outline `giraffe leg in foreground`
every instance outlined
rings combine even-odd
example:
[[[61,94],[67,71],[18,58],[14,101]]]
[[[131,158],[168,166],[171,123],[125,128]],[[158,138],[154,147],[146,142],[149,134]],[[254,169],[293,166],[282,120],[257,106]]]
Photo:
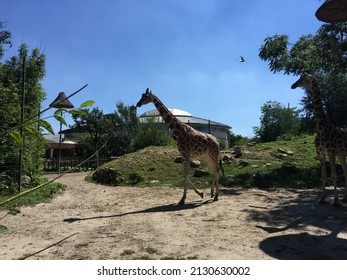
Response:
[[[183,195],[181,199],[178,203],[178,205],[183,205],[185,202],[186,196],[187,194],[188,184],[190,184],[195,192],[202,198],[203,198],[203,192],[200,192],[189,179],[189,168],[190,160],[188,159],[184,159],[183,162],[183,173],[184,180],[183,178],[184,190]]]
[[[339,206],[339,200],[337,190],[337,184],[336,169],[335,156],[331,156],[330,159],[331,173],[331,177],[333,182],[334,190],[334,200],[333,205],[335,206]]]
[[[321,204],[325,203],[326,193],[326,187],[327,177],[326,168],[326,164],[324,156],[320,156],[322,155],[318,153],[321,169],[321,174],[322,188],[322,192],[320,197],[318,201],[316,201],[320,204]]]
[[[347,169],[346,156],[344,155],[339,155],[338,158],[341,166],[343,170],[345,181],[345,186],[344,184],[345,189],[345,193],[343,198],[342,200],[343,202],[347,202]]]

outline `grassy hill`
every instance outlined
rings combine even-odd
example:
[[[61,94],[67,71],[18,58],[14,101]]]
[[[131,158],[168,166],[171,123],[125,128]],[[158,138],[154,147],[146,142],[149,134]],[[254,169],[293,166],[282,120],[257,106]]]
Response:
[[[305,136],[289,141],[279,141],[267,143],[261,143],[250,147],[246,146],[241,147],[242,151],[242,156],[236,159],[232,149],[224,150],[221,155],[230,157],[230,163],[223,163],[225,173],[225,177],[221,176],[220,184],[226,186],[258,187],[267,188],[281,187],[290,188],[308,188],[320,186],[320,169],[313,142],[314,136]],[[148,147],[137,152],[125,155],[102,166],[102,169],[109,168],[113,168],[120,172],[120,185],[152,186],[161,185],[166,185],[176,187],[181,185],[183,173],[183,168],[181,163],[175,163],[174,158],[179,155],[175,146],[168,147]],[[193,176],[194,168],[190,168],[190,178],[199,188],[209,187],[211,179],[211,169],[203,161],[199,168],[209,172],[209,175],[198,177]]]

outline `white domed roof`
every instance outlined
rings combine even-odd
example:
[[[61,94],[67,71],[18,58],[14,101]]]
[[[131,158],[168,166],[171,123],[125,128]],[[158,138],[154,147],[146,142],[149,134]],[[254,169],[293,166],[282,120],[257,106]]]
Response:
[[[64,144],[77,144],[75,142],[68,140],[66,140],[61,142]]]
[[[173,115],[177,116],[181,116],[192,117],[192,116],[189,112],[178,109],[172,108],[168,108],[168,109]],[[155,110],[148,111],[142,114],[140,117],[158,116],[160,115],[157,109],[153,109]]]

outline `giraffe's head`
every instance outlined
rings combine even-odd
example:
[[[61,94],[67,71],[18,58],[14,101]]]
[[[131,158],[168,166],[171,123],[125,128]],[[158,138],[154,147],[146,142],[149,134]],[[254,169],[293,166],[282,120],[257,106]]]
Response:
[[[305,73],[301,75],[301,76],[291,87],[291,89],[296,89],[298,87],[306,88],[311,86],[313,81],[317,79],[312,75],[306,72]]]
[[[136,106],[138,107],[142,107],[141,106],[149,103],[153,101],[152,97],[153,95],[151,91],[147,88],[145,93],[143,93],[141,98],[138,102]]]

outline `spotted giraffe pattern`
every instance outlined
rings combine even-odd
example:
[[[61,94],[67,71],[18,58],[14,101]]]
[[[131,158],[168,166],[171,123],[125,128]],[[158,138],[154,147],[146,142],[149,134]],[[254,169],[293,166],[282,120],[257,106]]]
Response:
[[[137,103],[137,107],[141,107],[141,106],[152,102],[155,106],[170,130],[177,142],[177,147],[182,157],[183,162],[184,192],[179,204],[184,204],[186,198],[188,186],[189,185],[193,188],[195,192],[203,198],[203,193],[199,191],[189,179],[189,171],[190,159],[196,156],[200,156],[208,162],[212,168],[213,172],[213,176],[211,190],[211,196],[215,202],[218,200],[218,191],[219,169],[218,161],[220,150],[218,140],[213,135],[200,132],[177,119],[151,91],[148,88],[145,93],[143,93],[139,102]]]
[[[300,87],[309,89],[309,93],[312,95],[314,108],[315,125],[317,136],[316,134],[315,144],[317,153],[321,167],[322,189],[322,194],[319,200],[320,203],[324,203],[326,196],[326,185],[327,181],[326,164],[326,156],[329,160],[331,169],[331,176],[334,186],[334,204],[335,206],[339,205],[339,200],[337,190],[336,167],[336,157],[337,157],[343,170],[345,181],[345,193],[343,201],[347,201],[347,166],[346,162],[347,150],[347,133],[332,124],[327,118],[323,108],[319,86],[317,80],[312,74],[305,73],[290,87],[293,89]]]

